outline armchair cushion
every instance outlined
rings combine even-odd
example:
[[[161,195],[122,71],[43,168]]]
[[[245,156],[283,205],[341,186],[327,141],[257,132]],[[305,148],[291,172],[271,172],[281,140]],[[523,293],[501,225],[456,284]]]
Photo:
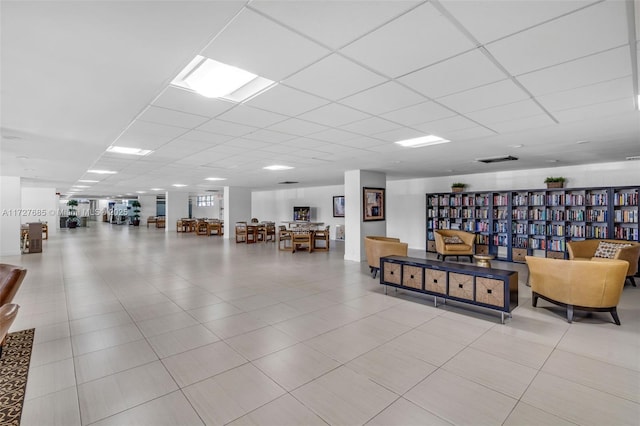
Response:
[[[598,246],[593,256],[594,257],[614,259],[616,256],[618,250],[627,247],[631,247],[631,244],[619,243],[615,243],[603,241],[600,241]]]
[[[445,237],[444,240],[445,244],[464,244],[464,241],[457,236],[452,236],[450,237]]]

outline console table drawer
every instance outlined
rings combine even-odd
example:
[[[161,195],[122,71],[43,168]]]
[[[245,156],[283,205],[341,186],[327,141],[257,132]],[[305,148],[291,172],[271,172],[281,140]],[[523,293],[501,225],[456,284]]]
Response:
[[[397,263],[385,262],[384,265],[384,281],[392,284],[401,285],[401,269],[402,265]]]
[[[455,273],[449,273],[449,295],[455,297],[459,298],[474,301],[474,277],[470,275]]]
[[[403,265],[403,274],[402,276],[403,286],[419,289],[422,289],[423,273],[423,268],[407,265]]]
[[[476,301],[478,302],[496,306],[503,307],[505,299],[504,294],[504,281],[480,277],[476,277]]]
[[[425,284],[425,290],[432,291],[437,293],[446,294],[446,271],[442,271],[431,269],[426,269]]]

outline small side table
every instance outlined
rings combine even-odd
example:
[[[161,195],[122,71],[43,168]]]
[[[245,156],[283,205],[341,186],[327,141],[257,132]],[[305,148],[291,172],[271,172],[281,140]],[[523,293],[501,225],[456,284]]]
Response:
[[[477,266],[482,267],[491,268],[491,263],[489,262],[495,258],[495,256],[494,255],[484,254],[476,254],[472,256],[476,259]]]

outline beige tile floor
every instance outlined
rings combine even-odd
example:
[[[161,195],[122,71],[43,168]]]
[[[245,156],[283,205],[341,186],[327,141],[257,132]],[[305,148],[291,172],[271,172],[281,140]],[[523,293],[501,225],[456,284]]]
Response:
[[[366,263],[344,262],[342,243],[334,243],[330,252],[294,253],[277,251],[275,244],[238,244],[219,238],[97,223],[86,229],[66,230],[44,242],[44,253],[0,258],[1,262],[25,265],[29,271],[16,300],[22,307],[12,330],[36,327],[35,342],[22,421],[22,425],[276,425],[640,425],[640,288],[625,287],[619,309],[622,326],[613,325],[609,314],[578,315],[573,325],[566,323],[562,309],[542,301],[539,308],[532,309],[525,265],[495,262],[495,266],[519,271],[520,305],[503,326],[496,313],[454,304],[434,308],[432,298],[398,290],[385,295],[383,287],[369,275]],[[411,251],[415,257],[430,257],[422,251]]]

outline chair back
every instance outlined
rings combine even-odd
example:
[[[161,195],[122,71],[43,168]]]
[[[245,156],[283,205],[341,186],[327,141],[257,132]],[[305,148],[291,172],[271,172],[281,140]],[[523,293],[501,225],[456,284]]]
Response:
[[[11,303],[27,273],[27,269],[18,266],[7,264],[0,264],[0,306]]]

